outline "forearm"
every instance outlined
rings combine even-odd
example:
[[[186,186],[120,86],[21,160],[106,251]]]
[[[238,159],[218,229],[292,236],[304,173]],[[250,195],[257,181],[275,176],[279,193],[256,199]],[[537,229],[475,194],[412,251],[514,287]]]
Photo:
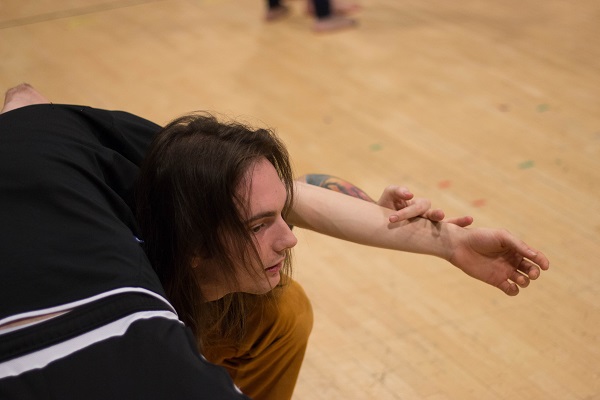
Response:
[[[356,198],[375,203],[375,201],[360,188],[348,181],[328,174],[308,174],[297,178],[297,182],[304,182],[308,184],[321,187],[330,190],[348,195]]]
[[[417,218],[392,224],[389,223],[389,217],[394,211],[369,202],[301,182],[296,182],[295,203],[292,211],[288,218],[289,222],[299,227],[308,229],[337,238],[365,245],[436,256],[449,260],[453,245],[462,228],[450,224],[433,222],[422,218]]]

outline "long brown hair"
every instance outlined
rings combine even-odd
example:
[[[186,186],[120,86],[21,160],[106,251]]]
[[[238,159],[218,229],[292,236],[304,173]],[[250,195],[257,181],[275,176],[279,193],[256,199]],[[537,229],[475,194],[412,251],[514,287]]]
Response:
[[[252,237],[241,213],[240,206],[246,206],[238,195],[238,186],[242,181],[247,170],[260,159],[265,158],[274,166],[287,191],[287,199],[284,209],[284,218],[293,201],[293,175],[288,153],[284,145],[271,130],[254,129],[236,122],[221,123],[212,115],[205,113],[193,113],[176,119],[163,128],[155,137],[142,165],[136,188],[136,213],[146,252],[181,320],[200,338],[216,329],[223,335],[241,335],[244,328],[245,294],[234,293],[217,302],[207,302],[200,289],[199,274],[191,267],[198,258],[211,261],[195,267],[208,269],[201,273],[218,274],[221,279],[235,287],[236,265],[242,264],[250,270],[260,259]],[[291,257],[286,257],[285,274],[291,274]]]

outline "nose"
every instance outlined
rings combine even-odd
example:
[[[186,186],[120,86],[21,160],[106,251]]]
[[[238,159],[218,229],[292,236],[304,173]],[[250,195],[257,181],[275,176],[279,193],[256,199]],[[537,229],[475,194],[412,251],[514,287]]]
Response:
[[[278,222],[279,226],[280,226],[278,238],[275,245],[275,251],[280,252],[284,251],[284,250],[292,248],[296,245],[298,241],[287,223],[281,217]]]

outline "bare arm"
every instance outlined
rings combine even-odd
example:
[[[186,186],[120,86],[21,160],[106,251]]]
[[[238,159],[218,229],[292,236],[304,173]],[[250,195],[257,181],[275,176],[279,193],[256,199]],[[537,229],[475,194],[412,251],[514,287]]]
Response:
[[[415,218],[390,224],[389,216],[395,211],[365,201],[301,182],[297,182],[295,204],[288,218],[288,223],[341,239],[365,245],[415,253],[431,255],[445,259],[470,276],[500,289],[509,295],[516,295],[519,291],[519,287],[527,287],[531,280],[539,278],[540,270],[548,269],[549,263],[546,257],[540,252],[532,248],[505,230],[497,229],[470,229],[449,223],[437,222],[422,218]]]
[[[449,222],[464,227],[472,224],[473,218],[469,216],[465,216],[445,219],[445,213],[440,209],[431,209],[431,201],[424,198],[415,198],[408,188],[395,185],[390,185],[385,188],[378,201],[374,200],[361,189],[352,183],[340,178],[326,174],[308,174],[298,178],[298,182],[303,182],[341,193],[380,205],[381,206],[396,211],[389,215],[389,222],[396,222],[409,219],[414,217],[421,216],[433,221],[442,221]]]
[[[440,227],[428,220],[420,218],[393,223],[389,223],[389,217],[395,211],[352,196],[343,196],[338,192],[297,181],[295,191],[295,204],[288,218],[288,222],[296,226],[308,229],[341,239],[370,246],[433,255],[449,259],[448,251],[441,245],[436,246],[428,239],[430,235],[436,235]]]

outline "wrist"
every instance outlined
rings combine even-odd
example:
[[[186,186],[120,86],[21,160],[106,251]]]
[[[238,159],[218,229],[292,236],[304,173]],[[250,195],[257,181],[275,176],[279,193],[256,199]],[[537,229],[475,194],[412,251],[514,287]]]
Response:
[[[438,257],[450,262],[454,257],[458,244],[461,240],[460,238],[466,233],[466,229],[452,223],[431,221],[431,220],[424,218],[419,218],[419,223],[423,224],[424,230],[427,234],[428,238],[423,243],[424,246],[423,253]]]
[[[467,233],[467,229],[451,223],[441,222],[438,224],[442,225],[443,237],[443,248],[442,253],[439,257],[451,263],[454,258],[457,249],[462,239],[461,238]]]

